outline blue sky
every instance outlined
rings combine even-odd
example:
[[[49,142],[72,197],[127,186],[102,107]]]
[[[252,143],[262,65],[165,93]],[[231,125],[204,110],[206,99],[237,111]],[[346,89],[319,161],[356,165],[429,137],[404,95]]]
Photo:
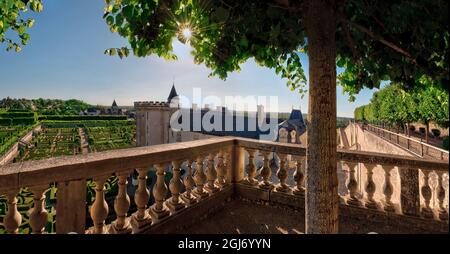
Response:
[[[126,46],[126,40],[111,32],[102,18],[104,5],[104,0],[44,0],[44,9],[42,13],[33,16],[36,21],[34,27],[29,30],[31,38],[28,45],[19,53],[4,51],[4,45],[0,47],[0,98],[8,96],[15,98],[43,98],[80,99],[92,104],[110,105],[114,98],[121,105],[132,105],[134,101],[151,100],[166,100],[174,78],[178,93],[191,97],[195,86],[202,89],[202,96],[214,95],[219,96],[232,95],[253,96],[279,96],[279,111],[290,111],[292,107],[300,108],[307,114],[307,95],[301,100],[299,93],[290,91],[285,81],[276,75],[274,70],[260,67],[251,60],[243,65],[240,72],[230,74],[226,82],[216,78],[208,78],[209,71],[206,67],[193,64],[189,47],[178,42],[174,42],[175,53],[179,56],[179,61],[166,61],[157,57],[137,58],[133,56],[121,60],[117,57],[112,57],[102,54],[106,48]],[[348,95],[342,94],[342,88],[337,86],[337,116],[353,116],[354,107],[368,103],[374,90],[366,89],[360,92],[355,102],[348,102]],[[309,69],[306,57],[302,55],[302,62],[306,71]]]

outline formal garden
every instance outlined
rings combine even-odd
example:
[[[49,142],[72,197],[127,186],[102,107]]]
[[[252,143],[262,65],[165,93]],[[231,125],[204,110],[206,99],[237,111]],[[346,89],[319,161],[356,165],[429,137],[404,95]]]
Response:
[[[81,129],[84,134],[84,139],[88,141],[87,152],[98,152],[115,149],[131,148],[136,146],[135,133],[135,121],[127,120],[126,116],[84,116],[38,115],[33,112],[24,110],[19,112],[12,110],[0,110],[0,157],[17,143],[24,135],[28,133],[36,126],[40,124],[42,128],[40,132],[34,133],[30,142],[19,145],[18,154],[13,163],[32,160],[39,160],[54,157],[82,154],[82,138],[79,133]],[[17,197],[17,208],[23,217],[20,229],[20,233],[31,233],[31,228],[28,219],[28,210],[32,208],[33,196],[28,189],[22,188]],[[46,196],[45,206],[48,213],[48,220],[46,231],[55,232],[55,215],[57,188],[56,183],[49,186]],[[106,199],[111,208],[111,216],[114,199],[117,193],[117,177],[113,176],[106,182]],[[6,233],[2,223],[2,218],[6,213],[7,204],[6,197],[0,196],[0,234]],[[87,180],[87,203],[91,205],[95,196],[95,185],[92,180]],[[92,221],[87,210],[87,225],[92,225]],[[152,181],[153,173],[149,173],[149,181]],[[116,218],[110,217],[108,221]]]

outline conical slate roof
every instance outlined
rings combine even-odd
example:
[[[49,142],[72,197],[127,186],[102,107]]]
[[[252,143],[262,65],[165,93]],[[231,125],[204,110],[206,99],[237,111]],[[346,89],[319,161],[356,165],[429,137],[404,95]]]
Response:
[[[178,95],[175,88],[174,83],[172,87],[169,95],[167,101],[170,103],[173,98],[178,96]]]
[[[114,99],[112,106],[113,107],[118,107],[118,106],[115,100]]]

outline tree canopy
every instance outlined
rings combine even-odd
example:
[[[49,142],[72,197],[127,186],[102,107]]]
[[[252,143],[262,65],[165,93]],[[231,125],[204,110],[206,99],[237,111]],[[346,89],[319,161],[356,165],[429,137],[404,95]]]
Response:
[[[128,56],[131,50],[136,56],[145,56],[153,54],[170,59],[176,59],[172,47],[172,39],[176,37],[192,46],[195,63],[203,63],[212,70],[212,74],[226,79],[228,73],[240,69],[240,65],[252,57],[261,65],[275,69],[278,74],[287,79],[287,85],[302,92],[306,92],[306,77],[299,58],[299,53],[308,51],[308,42],[305,24],[305,14],[309,1],[295,1],[283,0],[261,1],[257,0],[241,1],[225,0],[221,1],[183,0],[152,1],[140,0],[105,0],[106,4],[104,17],[111,30],[128,39],[130,48],[126,47],[110,49],[105,52],[111,55]],[[407,1],[398,0],[387,2],[382,1],[337,1],[335,6],[338,21],[336,34],[337,66],[344,68],[344,72],[338,77],[340,83],[350,95],[356,94],[364,87],[372,88],[379,87],[382,80],[390,80],[408,88],[420,85],[424,77],[435,80],[434,84],[443,87],[448,87],[448,46],[449,42],[448,23],[448,1],[442,0]],[[182,31],[188,28],[192,37],[185,39]]]
[[[418,88],[407,92],[398,84],[392,83],[374,94],[369,104],[361,106],[355,109],[355,120],[360,121],[366,121],[372,123],[385,123],[393,125],[402,126],[409,123],[420,122],[426,124],[434,122],[443,127],[448,127],[449,123],[449,97],[447,92],[443,89],[430,85]]]
[[[7,46],[6,50],[8,51],[13,49],[17,52],[20,52],[23,46],[27,44],[30,37],[27,32],[27,28],[31,28],[34,23],[34,19],[30,18],[24,18],[24,13],[30,10],[36,12],[41,12],[43,8],[42,0],[2,0],[0,3],[0,44],[5,43]]]

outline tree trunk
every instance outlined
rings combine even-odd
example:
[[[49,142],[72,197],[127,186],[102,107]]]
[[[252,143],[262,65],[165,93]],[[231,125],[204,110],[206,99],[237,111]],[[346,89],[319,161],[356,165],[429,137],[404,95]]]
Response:
[[[429,122],[426,122],[426,131],[425,135],[426,143],[429,143],[429,139],[428,135],[429,131]]]
[[[339,203],[336,152],[337,147],[336,138],[336,67],[335,63],[336,55],[335,35],[336,29],[336,18],[332,1],[320,0],[310,0],[306,17],[306,27],[308,38],[309,76],[309,99],[308,118],[309,122],[307,140],[307,166],[306,197],[306,233],[338,233],[338,207]]]
[[[410,137],[410,125],[411,124],[407,123],[407,136]]]

